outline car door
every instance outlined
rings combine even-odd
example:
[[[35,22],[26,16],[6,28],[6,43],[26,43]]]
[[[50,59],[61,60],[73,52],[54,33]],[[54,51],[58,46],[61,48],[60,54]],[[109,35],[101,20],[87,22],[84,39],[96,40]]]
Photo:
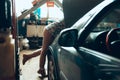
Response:
[[[77,48],[75,47],[66,47],[71,45],[70,44],[68,41],[69,45],[66,45],[67,43],[66,41],[66,44],[61,40],[59,41],[63,44],[59,44],[61,45],[61,46],[58,51],[59,51],[58,58],[59,63],[60,73],[61,80],[99,80],[97,79],[106,80],[113,80],[111,79],[119,80],[120,78],[120,64],[119,66],[120,60],[116,58],[115,58],[97,51],[89,48],[84,45]],[[63,45],[65,46],[63,47],[62,45]],[[72,38],[74,38],[73,36]]]
[[[112,52],[109,51],[106,45],[107,45],[106,42],[107,37],[111,30],[112,29],[119,28],[119,17],[120,11],[119,13],[120,7],[118,3],[120,2],[114,2],[110,5],[109,5],[106,7],[99,13],[96,16],[91,22],[95,22],[93,24],[89,23],[89,25],[87,25],[87,27],[85,31],[87,32],[85,33],[89,32],[88,36],[86,37],[84,41],[81,41],[84,43],[81,43],[81,44],[77,50],[84,59],[84,60],[86,63],[86,64],[90,65],[93,70],[91,72],[87,72],[90,74],[93,73],[94,78],[97,80],[120,80],[120,55],[119,57],[118,53]],[[111,40],[115,39],[115,37],[116,35],[112,36],[111,35]],[[82,40],[82,36],[81,38],[80,36],[79,41]],[[119,30],[117,35],[120,36],[119,32]],[[90,29],[94,26],[94,28],[90,30]],[[118,40],[120,39],[119,37]],[[118,56],[115,55],[117,54]],[[109,10],[108,8],[109,6]],[[87,30],[88,28],[89,30]]]
[[[80,47],[79,50],[82,55],[87,63],[91,65],[93,68],[93,72],[92,70],[93,76],[95,79],[96,80],[100,79],[101,80],[120,80],[120,67],[119,63],[120,65],[120,60],[110,56],[96,51],[89,49],[88,49],[84,47]],[[90,71],[89,75],[91,73]]]
[[[61,37],[59,39],[59,41],[58,41],[61,46],[60,47],[58,51],[60,53],[56,54],[60,57],[58,57],[60,72],[60,76],[61,80],[86,80],[90,79],[91,76],[87,74],[90,69],[91,71],[91,67],[87,67],[90,65],[86,64],[86,63],[83,58],[79,53],[75,47],[69,47],[67,46],[74,45],[74,41],[75,43],[77,39],[77,33],[78,33],[76,29],[67,29],[69,30],[64,32],[66,33],[63,32],[63,36],[62,34]],[[67,39],[67,43],[66,41]],[[92,78],[91,80],[93,80]],[[65,46],[62,46],[63,45]],[[86,76],[88,77],[85,77]]]

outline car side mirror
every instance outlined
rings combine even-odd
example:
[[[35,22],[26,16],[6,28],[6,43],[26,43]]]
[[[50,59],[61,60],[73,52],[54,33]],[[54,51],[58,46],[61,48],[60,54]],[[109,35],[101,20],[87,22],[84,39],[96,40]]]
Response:
[[[75,45],[77,41],[78,35],[78,30],[76,29],[67,28],[69,29],[65,29],[61,31],[60,36],[58,42],[58,43],[60,46],[69,47],[75,46]]]

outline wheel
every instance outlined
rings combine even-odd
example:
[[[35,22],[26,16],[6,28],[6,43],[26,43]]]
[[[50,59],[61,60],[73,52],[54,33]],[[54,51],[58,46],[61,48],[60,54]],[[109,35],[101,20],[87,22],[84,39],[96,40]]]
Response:
[[[57,80],[56,76],[56,72],[55,67],[53,56],[50,54],[48,54],[48,80]]]

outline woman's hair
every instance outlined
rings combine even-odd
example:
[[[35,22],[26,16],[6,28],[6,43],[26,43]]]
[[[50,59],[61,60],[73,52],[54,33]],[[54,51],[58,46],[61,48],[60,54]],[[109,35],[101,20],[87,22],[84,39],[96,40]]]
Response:
[[[85,14],[99,3],[103,1],[104,0],[63,0],[63,6],[64,18],[66,26],[70,27],[79,19]]]

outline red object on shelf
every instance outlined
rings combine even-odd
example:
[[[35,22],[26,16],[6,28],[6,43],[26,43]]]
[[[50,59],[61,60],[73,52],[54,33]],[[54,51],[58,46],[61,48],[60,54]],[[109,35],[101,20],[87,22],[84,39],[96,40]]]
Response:
[[[52,1],[48,1],[47,3],[47,7],[54,7],[54,2]]]

